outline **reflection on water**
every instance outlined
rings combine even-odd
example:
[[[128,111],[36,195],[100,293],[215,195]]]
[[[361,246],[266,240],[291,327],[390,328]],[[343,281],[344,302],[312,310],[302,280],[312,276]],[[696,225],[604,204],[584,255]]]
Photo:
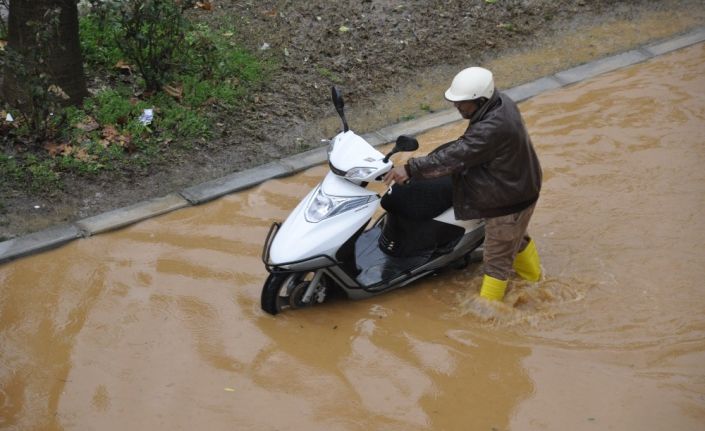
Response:
[[[502,304],[479,300],[480,273],[477,265],[425,279],[407,288],[364,301],[341,300],[271,318],[259,310],[260,289],[266,274],[259,256],[270,222],[283,219],[327,169],[320,166],[290,178],[274,180],[201,207],[185,209],[109,234],[75,242],[60,249],[0,266],[0,427],[16,430],[288,429],[327,430],[524,430],[661,429],[700,430],[705,422],[705,297],[700,290],[705,276],[705,254],[699,252],[705,242],[705,146],[705,45],[699,45],[631,68],[537,97],[521,106],[545,170],[545,187],[530,228],[540,250],[545,276],[536,284],[514,279]],[[456,124],[419,136],[424,152],[463,133],[464,124]]]

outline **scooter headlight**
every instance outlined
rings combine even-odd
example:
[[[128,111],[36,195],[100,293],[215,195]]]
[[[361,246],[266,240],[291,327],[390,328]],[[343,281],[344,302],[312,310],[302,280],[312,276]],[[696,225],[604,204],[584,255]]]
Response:
[[[359,196],[345,197],[331,196],[326,194],[319,188],[307,208],[305,214],[306,220],[310,222],[315,223],[356,208],[363,206],[369,202],[372,196]]]
[[[368,177],[378,169],[371,167],[356,167],[349,170],[345,173],[345,178],[351,180],[363,180]]]

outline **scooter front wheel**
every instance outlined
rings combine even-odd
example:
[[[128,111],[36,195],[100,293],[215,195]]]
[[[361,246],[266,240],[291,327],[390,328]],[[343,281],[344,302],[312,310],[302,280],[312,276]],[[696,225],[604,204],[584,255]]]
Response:
[[[287,273],[283,274],[271,273],[268,277],[264,284],[261,296],[261,308],[268,313],[274,315],[287,308],[298,308],[302,306],[309,305],[301,302],[301,298],[314,273],[312,272],[302,272],[298,273]]]

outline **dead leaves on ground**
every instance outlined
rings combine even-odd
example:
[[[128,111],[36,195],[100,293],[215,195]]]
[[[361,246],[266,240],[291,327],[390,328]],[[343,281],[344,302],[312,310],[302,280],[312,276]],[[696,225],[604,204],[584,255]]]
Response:
[[[91,132],[98,129],[100,127],[97,121],[91,117],[87,117],[82,121],[75,125],[75,127],[85,132]]]
[[[53,84],[48,87],[47,91],[51,94],[64,100],[69,100],[70,98],[65,92],[62,88],[56,85]]]
[[[52,158],[60,156],[72,157],[83,162],[93,162],[98,158],[95,154],[91,154],[87,148],[67,142],[59,142],[51,140],[45,143],[43,147]],[[121,133],[114,125],[106,125],[100,131],[100,137],[96,142],[103,148],[107,148],[112,145],[116,145],[125,151],[130,154],[134,153],[137,149],[136,145],[132,142],[132,136],[128,133]],[[86,117],[83,121],[75,125],[76,128],[86,133],[94,132],[100,129],[100,125],[91,117]],[[76,140],[81,142],[81,139]]]
[[[195,8],[196,8],[208,11],[212,11],[212,9],[213,7],[211,2],[209,1],[198,1],[197,3],[196,1]]]
[[[64,156],[69,156],[84,162],[91,162],[98,158],[94,155],[91,155],[85,148],[75,147],[66,143],[57,143],[53,141],[45,143],[44,147],[51,157]]]
[[[184,89],[183,84],[179,83],[173,83],[171,84],[166,84],[162,86],[162,90],[169,95],[180,102],[183,97]]]
[[[103,138],[98,142],[105,148],[111,145],[116,145],[124,149],[129,153],[133,153],[136,149],[136,147],[132,142],[131,136],[129,133],[121,134],[113,125],[109,125],[104,127],[101,134]]]
[[[134,67],[123,60],[119,60],[114,66],[114,68],[118,70],[123,74],[128,75],[132,75],[132,68]]]

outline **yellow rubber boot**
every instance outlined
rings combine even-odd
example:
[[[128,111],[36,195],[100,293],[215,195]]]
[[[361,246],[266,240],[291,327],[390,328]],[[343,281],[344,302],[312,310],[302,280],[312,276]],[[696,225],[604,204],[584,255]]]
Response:
[[[502,300],[504,296],[508,282],[505,280],[500,280],[492,277],[488,275],[484,275],[483,282],[480,292],[480,296],[487,299],[492,300]]]
[[[531,239],[525,249],[516,255],[513,265],[513,267],[519,277],[525,280],[534,282],[539,280],[541,276],[541,272],[540,259],[533,239]]]

